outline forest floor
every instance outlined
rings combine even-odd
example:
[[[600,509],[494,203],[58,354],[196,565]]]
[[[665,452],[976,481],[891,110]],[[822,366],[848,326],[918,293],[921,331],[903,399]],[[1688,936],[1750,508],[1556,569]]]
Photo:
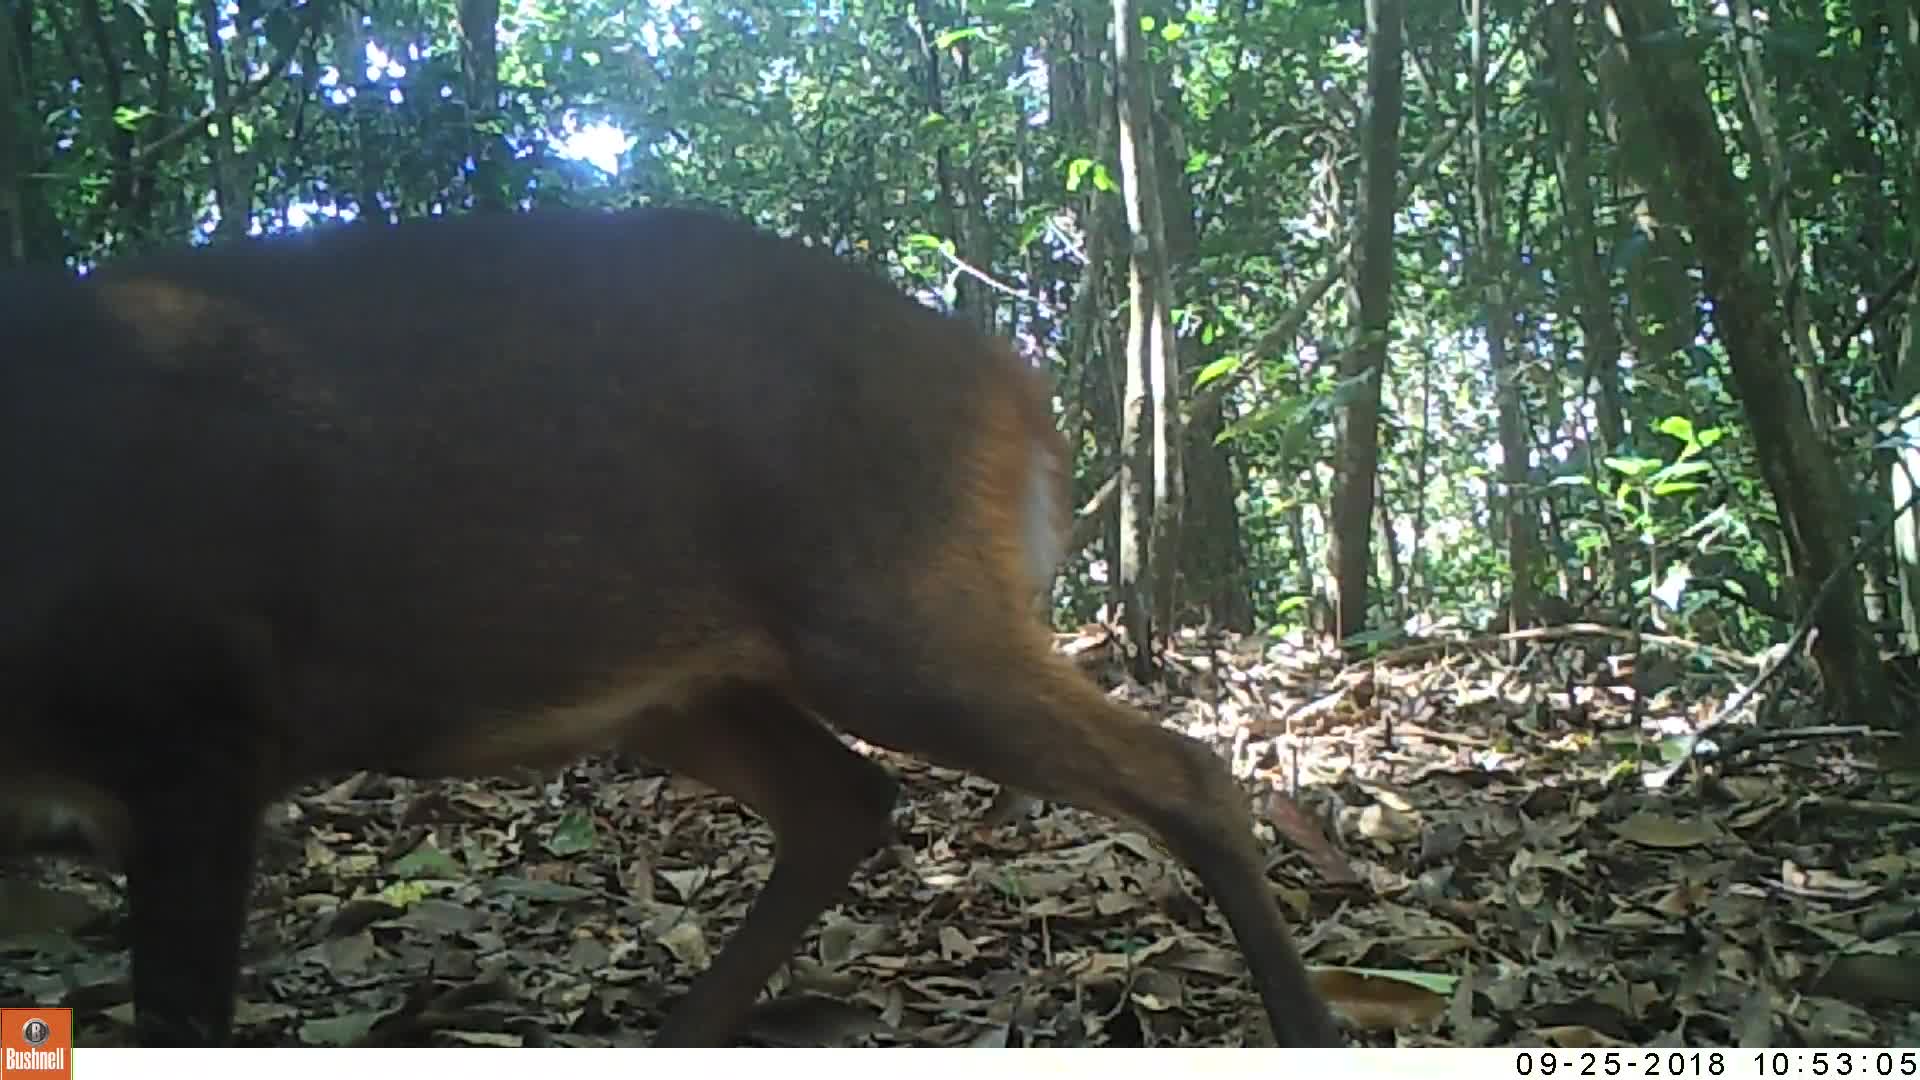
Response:
[[[1125,680],[1105,632],[1092,628],[1058,643],[1117,694],[1219,748],[1249,785],[1273,861],[1271,879],[1319,982],[1355,1041],[1372,1045],[1759,1046],[1920,1044],[1920,787],[1872,768],[1869,739],[1831,723],[1791,681],[1768,685],[1764,725],[1738,721],[1692,735],[1756,670],[1756,661],[1710,650],[1625,668],[1619,636],[1574,630],[1525,642],[1431,643],[1352,667],[1321,653],[1264,641],[1182,642],[1172,659],[1174,692],[1149,692]],[[772,836],[753,815],[704,788],[616,758],[596,758],[554,776],[425,784],[364,775],[305,792],[274,810],[263,845],[236,1025],[241,1045],[643,1045],[692,975],[708,964],[772,868]],[[903,779],[896,843],[869,861],[777,978],[745,1041],[763,1045],[1235,1045],[1264,1043],[1266,1027],[1231,934],[1188,873],[1145,835],[1077,810],[1043,804],[996,825],[989,782],[872,750]],[[80,1045],[124,1045],[130,1032],[121,881],[94,863],[41,860],[0,870],[0,1001],[74,1005]]]

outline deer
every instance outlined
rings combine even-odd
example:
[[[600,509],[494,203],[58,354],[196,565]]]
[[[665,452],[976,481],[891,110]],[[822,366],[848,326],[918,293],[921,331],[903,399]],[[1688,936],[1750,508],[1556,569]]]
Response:
[[[558,768],[596,752],[631,753],[732,796],[765,820],[777,839],[774,869],[742,922],[655,1032],[658,1045],[713,1045],[737,1036],[769,979],[890,831],[899,782],[841,734],[1145,828],[1192,870],[1235,934],[1276,1043],[1339,1046],[1340,1032],[1301,959],[1267,880],[1246,796],[1219,755],[1110,696],[1058,654],[1033,603],[1067,555],[1070,459],[1042,377],[1008,345],[832,254],[711,212],[654,209],[613,213],[559,211],[344,226],[122,259],[83,277],[22,269],[0,279],[0,491],[13,507],[0,539],[0,676],[8,703],[0,733],[17,753],[0,794],[0,839],[26,851],[77,832],[125,871],[135,1035],[143,1045],[216,1045],[229,1040],[260,821],[269,805],[307,783],[360,770],[427,779]]]

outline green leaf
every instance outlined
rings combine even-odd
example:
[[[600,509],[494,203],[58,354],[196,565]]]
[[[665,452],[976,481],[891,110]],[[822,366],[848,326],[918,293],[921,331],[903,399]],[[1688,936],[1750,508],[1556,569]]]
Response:
[[[1029,209],[1021,231],[1018,246],[1024,249],[1036,243],[1045,232],[1055,208],[1048,206],[1038,206]]]
[[[1602,459],[1603,465],[1625,476],[1636,478],[1650,473],[1662,467],[1665,463],[1655,458],[1609,456]]]
[[[935,39],[935,47],[941,49],[947,49],[961,41],[985,37],[984,29],[977,27],[966,27],[947,30],[937,35]]]
[[[588,851],[594,847],[596,838],[592,817],[583,811],[575,810],[565,814],[543,845],[551,854],[562,857]]]
[[[379,891],[377,898],[396,908],[405,908],[427,898],[431,891],[426,881],[403,881],[391,883]]]
[[[1693,735],[1670,735],[1661,738],[1656,745],[1659,759],[1668,763],[1678,762],[1685,759],[1693,745]]]
[[[1185,27],[1181,23],[1175,22],[1170,22],[1161,29],[1161,36],[1164,41],[1170,43],[1179,41],[1186,33]]]
[[[1654,480],[1660,482],[1676,480],[1710,471],[1714,468],[1710,463],[1699,461],[1679,461],[1660,469],[1655,475]]]
[[[1670,416],[1656,424],[1655,429],[1688,443],[1695,443],[1694,429],[1691,421],[1684,417],[1678,416]]]
[[[113,121],[116,127],[130,131],[137,129],[143,122],[155,115],[155,110],[147,106],[135,107],[122,105],[116,108],[113,114]]]
[[[1243,362],[1243,357],[1236,354],[1222,357],[1208,364],[1199,372],[1194,381],[1194,389],[1198,389],[1237,370]]]
[[[1077,192],[1082,182],[1091,171],[1095,168],[1096,164],[1092,158],[1075,158],[1067,164],[1066,189],[1070,192]]]
[[[1690,481],[1658,481],[1651,485],[1649,490],[1656,496],[1665,496],[1703,489],[1704,485]]]

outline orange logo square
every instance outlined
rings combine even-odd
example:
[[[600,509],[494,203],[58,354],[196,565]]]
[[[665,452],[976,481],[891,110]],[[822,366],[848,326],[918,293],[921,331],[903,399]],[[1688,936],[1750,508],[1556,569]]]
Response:
[[[69,1008],[0,1008],[0,1080],[70,1080],[72,1073],[72,1016]]]

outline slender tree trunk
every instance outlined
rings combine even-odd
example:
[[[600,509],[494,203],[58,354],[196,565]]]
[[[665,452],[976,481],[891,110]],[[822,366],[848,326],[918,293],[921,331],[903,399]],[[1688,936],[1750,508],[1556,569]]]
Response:
[[[219,213],[216,235],[224,239],[234,239],[248,234],[251,214],[251,188],[236,160],[230,72],[224,42],[220,33],[222,6],[218,0],[203,0],[201,12],[207,46],[210,88],[217,120],[209,134],[208,143],[211,161],[211,186]]]
[[[1752,139],[1753,159],[1759,167],[1762,194],[1771,210],[1764,218],[1774,286],[1785,303],[1789,346],[1816,434],[1825,439],[1831,428],[1833,407],[1820,383],[1818,350],[1801,269],[1801,248],[1786,193],[1789,187],[1788,162],[1772,112],[1771,91],[1760,57],[1760,27],[1756,25],[1750,0],[1733,0],[1731,5],[1736,29],[1736,69]]]
[[[11,20],[0,30],[0,242],[4,242],[5,264],[16,265],[25,261],[27,253],[25,211],[26,142],[22,136],[18,119],[24,107],[25,88],[22,83],[23,72],[14,49],[15,24]]]
[[[1114,252],[1125,222],[1112,213],[1111,200],[1089,181],[1078,193],[1077,211],[1084,235],[1086,261],[1069,312],[1070,367],[1077,366],[1086,425],[1094,445],[1108,452],[1094,471],[1094,482],[1109,476],[1115,493],[1095,512],[1095,520],[1076,524],[1075,534],[1098,540],[1106,575],[1103,603],[1108,621],[1124,608],[1121,582],[1123,497],[1118,490],[1126,475],[1120,466],[1124,371],[1124,358],[1115,344],[1112,326]],[[1115,151],[1115,115],[1106,86],[1106,34],[1094,31],[1082,9],[1064,5],[1057,14],[1064,46],[1051,69],[1054,109],[1063,145],[1083,148],[1094,161],[1110,161]]]
[[[1364,171],[1355,214],[1360,231],[1353,274],[1354,341],[1342,359],[1342,378],[1361,380],[1359,390],[1335,414],[1337,453],[1331,527],[1331,568],[1337,583],[1336,626],[1342,640],[1364,630],[1368,619],[1370,547],[1375,479],[1378,468],[1379,410],[1391,317],[1393,219],[1398,202],[1397,181],[1403,89],[1403,0],[1367,0],[1368,98],[1364,123]]]
[[[1556,0],[1545,12],[1546,63],[1557,85],[1560,108],[1549,111],[1556,176],[1564,205],[1563,232],[1572,287],[1570,291],[1584,356],[1580,393],[1586,394],[1589,381],[1593,387],[1595,421],[1599,436],[1598,457],[1619,453],[1626,444],[1626,407],[1620,371],[1621,345],[1609,272],[1600,249],[1601,226],[1597,219],[1592,186],[1602,174],[1593,160],[1589,131],[1591,109],[1588,77],[1581,64],[1585,51],[1575,26],[1580,0]],[[1615,586],[1630,580],[1630,548],[1618,544],[1609,548],[1609,570]]]
[[[1911,504],[1920,487],[1920,384],[1920,351],[1920,277],[1909,290],[1907,319],[1897,346],[1901,381],[1907,385],[1897,433],[1901,440],[1890,473],[1890,495],[1896,516],[1893,531],[1894,554],[1897,563],[1900,602],[1899,612],[1904,644],[1909,649],[1920,648],[1920,504]],[[1920,240],[1916,240],[1916,257],[1920,257]]]
[[[499,0],[460,0],[458,9],[462,66],[465,77],[465,98],[468,114],[467,144],[474,168],[470,182],[474,210],[482,212],[501,212],[511,209],[514,201],[508,189],[507,171],[503,158],[505,148],[500,127],[497,30],[500,10]]]
[[[1179,567],[1185,595],[1202,606],[1213,626],[1246,633],[1254,627],[1245,545],[1237,500],[1240,490],[1230,447],[1218,442],[1228,419],[1224,394],[1194,394],[1189,405],[1178,461],[1185,488]],[[1199,253],[1200,239],[1193,194],[1181,165],[1187,158],[1186,143],[1174,108],[1156,110],[1156,131],[1169,264],[1175,267],[1188,267]],[[1176,336],[1180,388],[1188,387],[1208,359],[1194,335]],[[1161,99],[1170,101],[1176,93],[1162,71],[1155,73]]]
[[[937,206],[933,221],[960,258],[969,259],[975,249],[968,236],[968,212],[965,179],[955,165],[949,148],[943,138],[934,147],[935,187]],[[937,45],[937,19],[933,0],[914,0],[914,29],[921,54],[923,103],[929,114],[949,120],[946,79],[942,63],[942,51]],[[985,330],[991,322],[984,286],[970,275],[955,270],[953,277],[955,315]]]
[[[1561,107],[1548,114],[1554,136],[1554,163],[1561,196],[1566,208],[1563,223],[1586,370],[1596,386],[1596,419],[1605,452],[1617,452],[1625,443],[1625,413],[1619,369],[1621,347],[1608,281],[1608,273],[1598,245],[1599,230],[1591,185],[1598,172],[1592,158],[1589,134],[1589,90],[1575,25],[1578,0],[1557,0],[1546,11],[1548,65],[1553,73]]]
[[[964,161],[956,170],[955,180],[961,201],[957,217],[960,233],[954,238],[958,255],[971,266],[985,273],[993,272],[996,244],[987,209],[988,194],[981,173],[991,165],[975,156]],[[954,56],[952,84],[957,93],[948,94],[947,109],[955,130],[972,131],[976,123],[969,97],[959,92],[976,78],[971,41],[962,40],[952,47]],[[967,306],[965,310],[976,325],[989,334],[999,334],[997,312],[1001,296],[972,274],[962,273],[956,282],[956,290]]]
[[[1424,548],[1428,508],[1427,487],[1431,471],[1432,447],[1433,377],[1434,359],[1430,350],[1423,349],[1420,354],[1421,363],[1420,418],[1418,430],[1418,446],[1414,471],[1411,532],[1408,556],[1409,578],[1409,602],[1414,611],[1424,611],[1431,599],[1431,585]]]
[[[1900,613],[1906,648],[1920,650],[1920,506],[1906,506],[1915,491],[1920,489],[1920,275],[1908,287],[1905,325],[1896,346],[1893,392],[1903,406],[1901,432],[1906,440],[1892,465],[1890,491],[1894,510],[1901,511],[1894,532],[1900,594]],[[1910,244],[1909,257],[1920,263],[1920,144],[1910,135],[1920,123],[1920,87],[1913,85],[1920,72],[1920,6],[1910,4],[1889,6],[1888,31],[1900,56],[1900,69],[1909,76],[1897,103],[1908,135],[1909,159],[1901,202],[1906,208],[1905,232]]]
[[[131,127],[116,123],[111,125],[108,143],[111,164],[108,173],[105,198],[97,202],[96,219],[88,224],[88,232],[97,234],[104,233],[119,241],[133,231],[133,222],[121,215],[133,204],[136,173],[134,161],[135,133]],[[134,106],[125,83],[125,64],[115,41],[113,26],[99,0],[79,0],[77,16],[96,54],[105,115],[117,116],[123,108]],[[74,70],[85,70],[76,64]]]
[[[1156,638],[1171,625],[1182,485],[1179,466],[1178,402],[1172,380],[1171,292],[1152,117],[1151,81],[1138,20],[1130,0],[1115,0],[1113,24],[1120,174],[1129,230],[1127,377],[1123,423],[1124,491],[1122,576],[1132,584],[1126,607],[1136,675],[1144,680],[1155,673]]]
[[[10,18],[0,28],[6,39],[0,47],[0,107],[8,114],[0,120],[0,136],[7,144],[0,151],[0,173],[6,188],[0,199],[7,200],[0,212],[6,219],[0,226],[7,260],[29,263],[57,263],[70,253],[66,236],[48,198],[50,168],[46,164],[49,148],[40,140],[29,138],[19,125],[23,116],[34,115],[46,104],[34,94],[27,74],[35,70],[35,0],[13,0]]]
[[[1335,632],[1330,609],[1321,588],[1321,577],[1314,571],[1319,560],[1309,540],[1305,508],[1302,502],[1296,501],[1285,512],[1285,526],[1295,577],[1293,589],[1305,603],[1300,621],[1316,634],[1330,634]]]
[[[386,223],[394,216],[383,204],[381,193],[385,174],[369,128],[368,107],[356,98],[348,102],[345,108],[355,164],[352,187],[360,219],[364,221]],[[340,9],[335,41],[335,63],[342,73],[342,89],[356,91],[361,88],[361,75],[366,63],[366,42],[357,6],[343,4]]]
[[[1471,0],[1472,72],[1471,118],[1474,168],[1473,199],[1489,361],[1496,384],[1498,434],[1502,452],[1500,499],[1509,572],[1509,629],[1519,630],[1534,611],[1537,562],[1536,514],[1532,511],[1530,489],[1530,441],[1527,436],[1520,370],[1508,348],[1513,321],[1506,294],[1505,236],[1500,214],[1502,193],[1489,130],[1487,15],[1485,0]]]
[[[1385,607],[1393,625],[1404,624],[1406,613],[1406,590],[1405,569],[1400,560],[1390,505],[1387,501],[1385,483],[1377,482],[1374,510],[1378,544],[1376,552],[1378,575],[1387,583],[1387,599]]]
[[[184,120],[175,103],[175,75],[174,50],[176,34],[181,30],[181,12],[177,0],[150,0],[147,9],[154,41],[148,60],[146,81],[154,120],[141,126],[139,141],[144,144],[147,132],[160,128],[170,129]],[[144,234],[152,232],[158,220],[173,220],[174,207],[170,206],[163,218],[158,202],[162,192],[171,186],[164,183],[161,173],[162,160],[155,154],[143,152],[136,155],[134,198],[129,214],[136,230]],[[245,45],[241,43],[242,58],[245,54]],[[174,194],[172,201],[177,203],[179,196]]]

